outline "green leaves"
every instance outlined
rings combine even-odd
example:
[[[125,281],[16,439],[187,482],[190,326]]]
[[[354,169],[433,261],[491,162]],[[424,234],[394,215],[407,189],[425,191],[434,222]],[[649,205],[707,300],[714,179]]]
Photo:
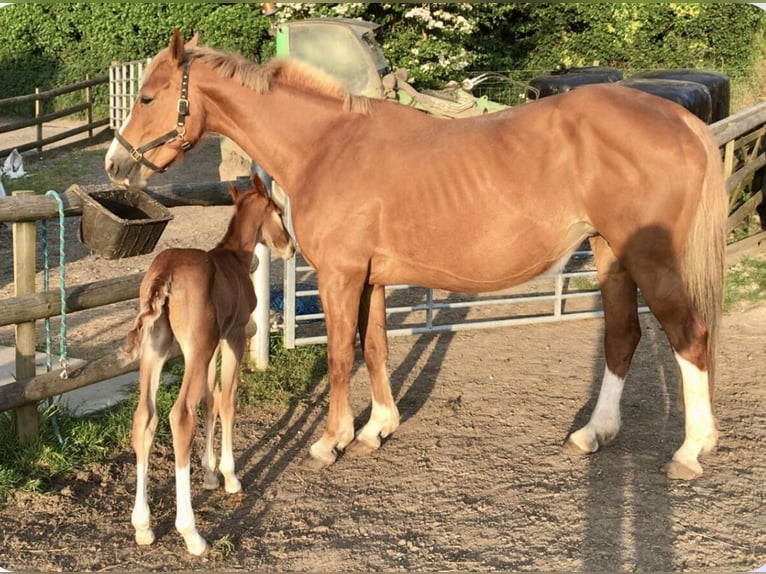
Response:
[[[754,39],[762,37],[765,15],[752,5],[718,3],[510,3],[339,4],[289,3],[278,5],[277,20],[323,17],[362,18],[382,25],[377,35],[393,68],[405,67],[418,88],[441,87],[447,80],[461,80],[470,72],[493,70],[509,72],[514,79],[527,80],[535,74],[562,66],[601,65],[617,67],[628,73],[638,69],[669,67],[710,67],[734,77],[746,77],[758,52],[753,49]],[[0,93],[6,96],[32,92],[35,86],[45,89],[82,80],[84,74],[103,75],[111,62],[147,58],[166,46],[171,29],[178,28],[187,36],[200,31],[201,44],[239,52],[254,59],[273,54],[273,41],[268,33],[271,21],[261,14],[258,3],[93,3],[55,4],[17,3],[0,9]]]

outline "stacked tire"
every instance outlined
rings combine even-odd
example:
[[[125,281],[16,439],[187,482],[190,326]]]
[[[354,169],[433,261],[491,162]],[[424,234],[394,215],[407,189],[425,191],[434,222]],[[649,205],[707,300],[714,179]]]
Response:
[[[643,71],[624,79],[618,69],[604,67],[583,67],[551,72],[538,76],[530,81],[527,90],[527,100],[533,100],[568,91],[584,85],[599,83],[616,83],[655,95],[677,103],[690,111],[709,124],[728,117],[730,108],[730,85],[728,77],[716,71],[692,69],[667,69]]]
[[[632,75],[626,82],[639,79],[647,81],[675,81],[692,83],[704,86],[707,90],[710,96],[711,117],[708,123],[716,122],[729,116],[730,110],[730,82],[726,75],[714,71],[698,69],[666,69],[664,70],[652,70],[640,72]],[[687,85],[677,85],[677,92],[683,92],[688,88],[691,92],[691,87]],[[692,102],[695,98],[690,97],[686,99]],[[704,99],[698,96],[698,100]]]
[[[553,95],[566,92],[581,86],[596,83],[614,83],[624,78],[621,72],[615,68],[594,66],[595,67],[582,67],[570,68],[548,72],[532,79],[529,83],[526,92],[526,100],[534,100]]]

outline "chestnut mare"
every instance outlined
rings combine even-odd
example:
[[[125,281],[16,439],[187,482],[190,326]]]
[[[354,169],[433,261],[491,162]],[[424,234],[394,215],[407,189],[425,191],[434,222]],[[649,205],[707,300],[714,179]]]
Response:
[[[331,465],[340,450],[369,453],[399,426],[399,416],[388,381],[384,284],[410,284],[463,292],[485,292],[517,285],[561,264],[586,237],[594,253],[603,300],[605,370],[597,404],[588,423],[568,437],[566,452],[591,453],[615,437],[621,425],[619,402],[631,359],[640,337],[637,286],[664,330],[680,367],[686,439],[663,469],[672,478],[694,478],[703,472],[697,456],[715,448],[718,433],[712,405],[715,353],[722,303],[727,205],[719,149],[707,126],[677,104],[618,85],[593,85],[500,112],[466,119],[441,120],[395,103],[350,96],[336,81],[295,61],[275,59],[261,66],[236,55],[197,47],[196,36],[185,47],[180,33],[174,32],[168,48],[160,52],[146,69],[136,103],[105,156],[105,170],[117,185],[140,185],[158,169],[164,169],[209,130],[232,138],[278,182],[289,198],[296,241],[306,259],[317,271],[319,292],[326,319],[330,394],[326,430],[309,451],[316,466]],[[348,391],[357,330],[371,382],[371,417],[355,436]]]
[[[214,439],[216,420],[220,412],[222,430],[220,470],[228,493],[240,492],[241,486],[235,474],[232,444],[236,392],[239,366],[246,343],[246,326],[256,305],[250,271],[255,244],[261,240],[286,259],[294,254],[292,242],[284,226],[279,208],[270,200],[260,179],[254,176],[251,189],[240,193],[229,183],[235,210],[224,238],[211,251],[189,248],[166,249],[156,256],[141,282],[139,313],[122,349],[122,358],[126,363],[140,357],[140,397],[134,416],[132,434],[137,470],[137,488],[132,518],[137,544],[151,544],[154,539],[146,493],[149,454],[158,420],[155,403],[162,368],[176,340],[183,354],[185,365],[183,378],[177,399],[170,413],[175,458],[177,507],[176,527],[183,537],[190,552],[199,556],[208,546],[196,529],[190,494],[190,451],[197,424],[196,410],[202,398],[205,423],[205,447],[202,459],[205,489],[218,488]],[[219,349],[221,353],[220,388],[216,384],[216,356]]]

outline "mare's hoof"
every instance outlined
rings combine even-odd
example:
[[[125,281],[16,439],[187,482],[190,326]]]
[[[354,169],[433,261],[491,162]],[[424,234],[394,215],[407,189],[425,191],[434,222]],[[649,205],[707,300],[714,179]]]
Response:
[[[566,456],[581,458],[592,454],[592,452],[585,449],[579,445],[574,441],[570,434],[570,436],[564,444],[561,449],[562,454]]]
[[[669,478],[675,480],[692,480],[702,475],[703,471],[701,465],[694,460],[693,466],[676,460],[671,460],[662,467],[661,471]]]

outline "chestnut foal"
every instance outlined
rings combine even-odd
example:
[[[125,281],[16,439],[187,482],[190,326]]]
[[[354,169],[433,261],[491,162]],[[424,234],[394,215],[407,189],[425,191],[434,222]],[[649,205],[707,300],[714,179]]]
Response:
[[[285,260],[294,254],[294,246],[284,226],[279,208],[270,200],[260,179],[254,175],[250,189],[240,193],[229,183],[229,191],[234,201],[234,212],[224,238],[211,251],[189,248],[175,248],[162,251],[152,262],[141,283],[139,313],[122,349],[123,360],[130,361],[140,357],[140,397],[133,421],[132,436],[136,456],[137,486],[132,519],[137,544],[150,545],[154,540],[146,494],[148,459],[158,420],[155,404],[161,371],[175,340],[179,345],[185,360],[184,374],[178,397],[169,415],[175,456],[177,508],[176,527],[184,539],[190,553],[201,556],[207,548],[207,542],[197,533],[190,495],[190,450],[197,426],[196,410],[202,398],[205,423],[205,447],[202,459],[205,489],[213,489],[219,486],[213,441],[216,419],[220,412],[222,430],[220,470],[228,493],[240,492],[241,486],[235,475],[232,439],[238,370],[246,342],[246,327],[256,303],[250,272],[255,244],[263,241]],[[222,358],[220,388],[216,384],[216,355],[220,348]]]

